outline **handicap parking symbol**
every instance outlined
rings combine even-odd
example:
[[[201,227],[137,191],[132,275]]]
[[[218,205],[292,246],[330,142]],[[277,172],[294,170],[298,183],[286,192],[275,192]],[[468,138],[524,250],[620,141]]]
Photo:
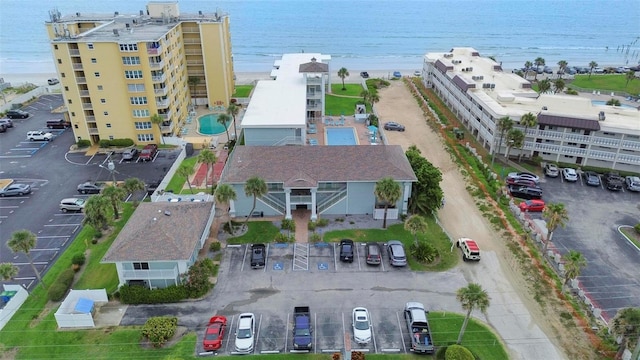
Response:
[[[328,263],[324,263],[320,262],[319,264],[318,262],[318,270],[328,270],[329,268]]]
[[[275,262],[273,265],[273,270],[283,270],[284,268],[283,262]]]

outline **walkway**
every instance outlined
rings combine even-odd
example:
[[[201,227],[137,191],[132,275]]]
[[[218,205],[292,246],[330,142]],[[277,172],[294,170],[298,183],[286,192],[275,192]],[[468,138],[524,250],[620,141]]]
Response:
[[[310,220],[311,216],[311,210],[292,210],[292,217],[295,223],[295,239],[296,243],[308,243],[309,236],[308,233],[308,224]]]

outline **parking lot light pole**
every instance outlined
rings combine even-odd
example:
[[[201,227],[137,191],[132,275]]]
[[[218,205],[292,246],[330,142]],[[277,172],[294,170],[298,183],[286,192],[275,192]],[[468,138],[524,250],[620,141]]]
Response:
[[[115,165],[113,161],[111,160],[109,160],[107,167],[107,168],[111,173],[113,182],[113,186],[116,186],[115,172]]]

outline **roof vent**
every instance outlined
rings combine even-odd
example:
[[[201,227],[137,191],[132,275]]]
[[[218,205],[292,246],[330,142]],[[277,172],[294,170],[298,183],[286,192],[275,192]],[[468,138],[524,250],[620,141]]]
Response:
[[[143,10],[139,10],[139,15],[142,16],[144,15],[144,11]]]
[[[605,113],[604,111],[600,111],[599,114],[598,118],[600,122],[601,121],[604,121],[605,119]]]
[[[548,110],[547,106],[543,106],[542,109],[543,110]]]
[[[169,210],[165,210],[164,213],[164,215],[169,216],[171,216],[171,212]]]
[[[198,12],[201,17],[203,16],[203,13],[200,9]]]
[[[80,12],[76,12],[76,16],[79,17],[81,16],[81,13]]]
[[[117,17],[119,14],[118,10],[117,12],[116,10],[114,13],[114,17],[115,15]]]
[[[119,36],[119,34],[118,29],[113,29],[113,32],[115,36]]]

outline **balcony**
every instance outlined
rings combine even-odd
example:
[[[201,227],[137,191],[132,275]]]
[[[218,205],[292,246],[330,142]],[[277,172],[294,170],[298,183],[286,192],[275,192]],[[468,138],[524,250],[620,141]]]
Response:
[[[320,103],[308,103],[306,107],[307,110],[314,110],[318,111],[322,110],[322,104]]]
[[[163,75],[156,76],[152,76],[152,81],[158,83],[165,82],[167,77],[166,78],[166,74],[161,74]]]
[[[80,53],[79,49],[69,49],[69,54],[72,56],[79,56],[80,54]]]
[[[169,105],[169,100],[167,99],[163,99],[165,100],[156,100],[156,106],[159,108],[167,108]]]
[[[165,125],[164,122],[161,127],[161,131],[163,134],[172,132],[175,126],[175,122],[171,121],[167,124],[169,125]]]
[[[95,128],[92,127],[88,128],[88,131],[90,135],[99,135],[99,131],[98,128]]]
[[[93,108],[92,103],[90,102],[83,102],[82,104],[82,108],[85,110],[92,110]]]
[[[162,87],[164,88],[158,88],[154,89],[154,94],[157,95],[163,96],[167,94],[168,92],[168,88],[166,87]]]
[[[72,66],[74,70],[83,70],[83,64],[81,63],[73,63]]]
[[[293,204],[310,204],[312,201],[312,197],[309,195],[291,195],[290,198],[290,203]]]
[[[307,94],[307,99],[321,99],[322,97],[322,93],[319,91],[308,91]]]
[[[623,149],[632,150],[636,150],[640,149],[640,142],[636,141],[628,141],[624,140],[626,141],[622,141],[621,146]]]
[[[172,116],[173,111],[168,111],[168,112],[163,114],[159,114],[159,116],[160,116],[166,121],[170,121]]]
[[[163,49],[162,45],[155,43],[152,45],[147,44],[147,54],[150,55],[158,55],[162,53]],[[149,47],[152,46],[154,47]]]
[[[90,96],[89,91],[90,90],[81,90],[79,91],[80,95],[81,96],[86,97]]]
[[[318,76],[319,77],[311,77],[311,76],[307,78],[307,85],[321,85],[322,83],[322,78]]]
[[[200,32],[199,27],[195,26],[183,26],[182,28],[182,32],[185,33],[198,33]]]
[[[124,280],[150,279],[177,279],[179,275],[177,266],[172,269],[160,270],[123,270],[122,275]]]
[[[85,84],[87,83],[86,78],[87,77],[76,77],[76,83],[79,84]]]
[[[96,123],[96,120],[95,116],[86,116],[85,118],[87,123]]]
[[[159,61],[161,62],[150,62],[149,64],[151,69],[162,69],[164,66],[164,61]]]

